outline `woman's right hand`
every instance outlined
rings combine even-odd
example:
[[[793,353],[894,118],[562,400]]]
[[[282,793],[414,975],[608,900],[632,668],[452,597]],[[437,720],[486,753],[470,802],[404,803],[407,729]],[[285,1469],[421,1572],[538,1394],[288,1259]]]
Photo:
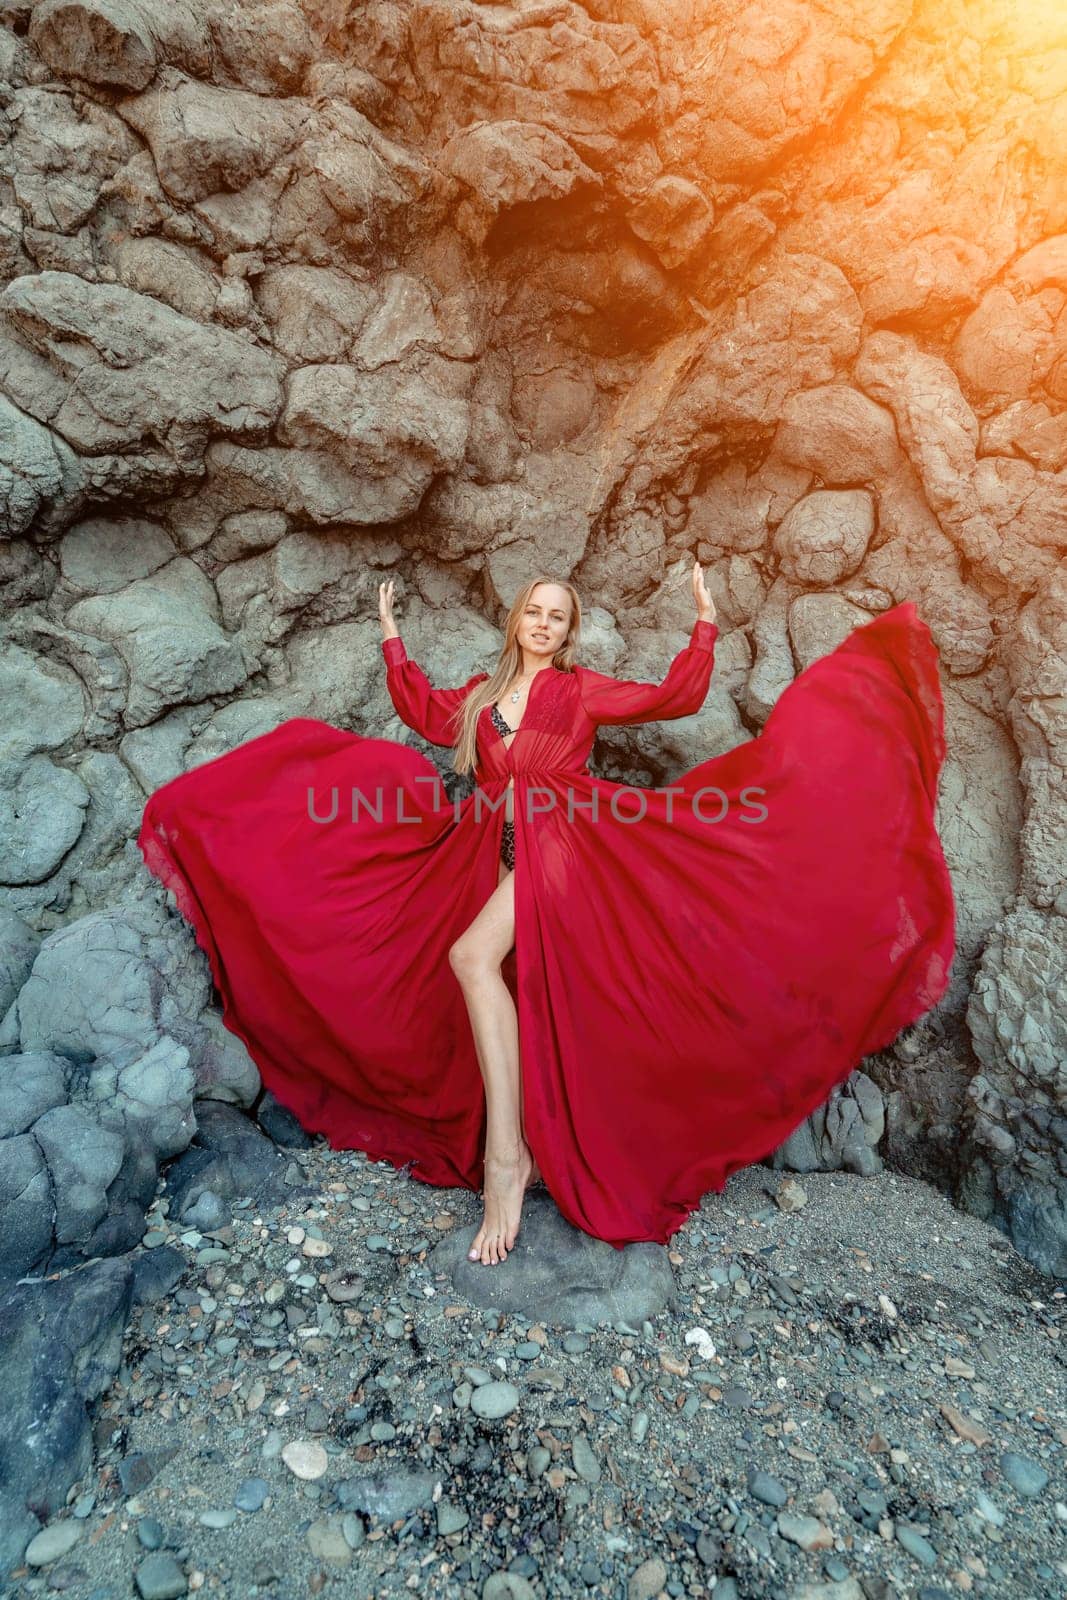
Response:
[[[379,617],[382,628],[383,638],[399,637],[399,631],[393,616],[394,580],[382,581],[379,585]]]

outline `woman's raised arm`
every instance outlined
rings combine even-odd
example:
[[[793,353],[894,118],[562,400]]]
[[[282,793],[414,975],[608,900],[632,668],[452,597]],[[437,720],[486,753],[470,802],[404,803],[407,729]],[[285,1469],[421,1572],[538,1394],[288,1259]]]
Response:
[[[458,725],[451,720],[471,689],[490,675],[484,672],[473,675],[464,686],[458,688],[434,689],[422,669],[408,657],[404,643],[398,634],[382,640],[382,651],[386,664],[387,688],[396,711],[405,723],[430,743],[447,747],[455,746],[458,735]]]
[[[451,719],[473,686],[489,676],[485,673],[475,674],[462,688],[435,690],[420,667],[408,658],[393,612],[395,579],[379,582],[379,617],[383,631],[382,650],[386,666],[387,688],[396,711],[404,722],[428,742],[452,748],[458,740],[458,725]]]
[[[701,708],[707,695],[714,664],[714,645],[719,630],[715,623],[699,618],[694,624],[689,643],[677,654],[661,683],[619,680],[584,667],[577,667],[583,707],[592,721],[602,725],[623,725],[671,719],[693,714]]]

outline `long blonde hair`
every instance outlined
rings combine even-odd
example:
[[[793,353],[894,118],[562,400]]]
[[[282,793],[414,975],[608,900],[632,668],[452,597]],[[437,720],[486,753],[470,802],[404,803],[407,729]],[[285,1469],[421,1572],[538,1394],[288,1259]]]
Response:
[[[541,584],[550,584],[566,590],[571,599],[571,616],[566,639],[552,659],[556,670],[571,671],[575,665],[581,625],[581,602],[577,591],[571,582],[539,574],[522,587],[511,606],[504,627],[504,643],[495,667],[486,681],[476,686],[466,697],[456,718],[458,735],[453,754],[453,768],[458,773],[471,774],[477,761],[476,738],[478,718],[484,707],[497,701],[505,690],[521,673],[523,661],[522,647],[517,643],[517,633],[526,607],[535,589]]]

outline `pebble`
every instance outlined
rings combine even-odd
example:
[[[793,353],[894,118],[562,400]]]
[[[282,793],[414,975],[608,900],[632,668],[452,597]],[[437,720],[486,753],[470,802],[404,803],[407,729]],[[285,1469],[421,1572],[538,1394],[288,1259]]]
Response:
[[[234,1497],[234,1506],[240,1511],[247,1513],[255,1513],[261,1509],[269,1493],[269,1484],[265,1479],[257,1477],[247,1477],[240,1483]]]
[[[717,1352],[714,1343],[706,1329],[702,1327],[696,1327],[687,1331],[685,1338],[685,1343],[696,1347],[696,1353],[702,1361],[711,1361]]]
[[[572,1460],[574,1468],[581,1480],[593,1483],[599,1482],[601,1475],[601,1466],[585,1434],[577,1434],[572,1441]]]
[[[433,1473],[424,1469],[400,1470],[347,1480],[341,1487],[341,1497],[346,1509],[357,1510],[388,1522],[394,1521],[432,1503],[439,1482]]]
[[[344,1568],[350,1565],[353,1558],[353,1550],[346,1537],[339,1517],[326,1517],[313,1522],[306,1533],[307,1546],[313,1555],[335,1566]]]
[[[448,1501],[440,1500],[436,1509],[437,1527],[438,1535],[444,1537],[457,1532],[464,1528],[469,1522],[468,1512]]]
[[[365,1541],[366,1531],[362,1519],[353,1513],[347,1512],[341,1518],[341,1526],[342,1532],[350,1548],[354,1551],[359,1550]]]
[[[833,1548],[833,1533],[817,1518],[782,1511],[776,1519],[777,1530],[782,1537],[806,1551]]]
[[[1049,1481],[1049,1474],[1037,1463],[1025,1455],[1011,1451],[1002,1453],[1000,1460],[1001,1469],[1006,1479],[1020,1496],[1030,1498],[1039,1495]]]
[[[539,1600],[537,1592],[521,1574],[509,1570],[494,1572],[487,1578],[481,1592],[481,1600]]]
[[[135,1583],[142,1600],[177,1600],[188,1592],[186,1576],[176,1560],[171,1555],[161,1552],[146,1557],[135,1570]]]
[[[642,1444],[647,1435],[650,1424],[650,1417],[648,1412],[642,1410],[635,1412],[631,1420],[630,1429],[631,1440],[636,1444]]]
[[[667,1579],[667,1570],[663,1561],[656,1556],[647,1560],[637,1567],[630,1577],[627,1589],[627,1600],[652,1600],[665,1586]]]
[[[921,1532],[909,1523],[898,1520],[895,1526],[895,1536],[900,1545],[924,1565],[933,1566],[937,1561],[937,1552]]]
[[[316,1441],[296,1440],[285,1445],[281,1451],[281,1458],[292,1473],[298,1478],[312,1482],[323,1476],[328,1466],[328,1457],[325,1448]]]
[[[25,1552],[25,1560],[28,1565],[38,1567],[47,1565],[68,1554],[81,1539],[85,1531],[84,1524],[68,1519],[50,1523],[32,1538]]]
[[[213,1529],[220,1530],[230,1527],[237,1520],[238,1514],[237,1510],[233,1508],[211,1508],[200,1514],[199,1521],[203,1526]]]
[[[520,1401],[520,1392],[514,1385],[505,1381],[490,1381],[474,1389],[471,1396],[471,1409],[476,1415],[488,1419],[500,1419],[509,1415],[518,1408]]]
[[[748,1487],[751,1494],[765,1504],[776,1507],[784,1506],[788,1498],[788,1492],[780,1482],[762,1470],[749,1468]]]

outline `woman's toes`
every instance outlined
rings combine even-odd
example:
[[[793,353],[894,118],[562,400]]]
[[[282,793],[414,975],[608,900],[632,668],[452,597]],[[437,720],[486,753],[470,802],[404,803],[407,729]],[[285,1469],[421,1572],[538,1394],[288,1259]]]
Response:
[[[483,1223],[470,1248],[468,1260],[480,1260],[483,1265],[497,1265],[507,1260],[509,1251],[514,1248],[520,1225],[523,1193],[529,1182],[528,1173],[533,1160],[528,1149],[524,1145],[517,1160],[486,1158]]]

